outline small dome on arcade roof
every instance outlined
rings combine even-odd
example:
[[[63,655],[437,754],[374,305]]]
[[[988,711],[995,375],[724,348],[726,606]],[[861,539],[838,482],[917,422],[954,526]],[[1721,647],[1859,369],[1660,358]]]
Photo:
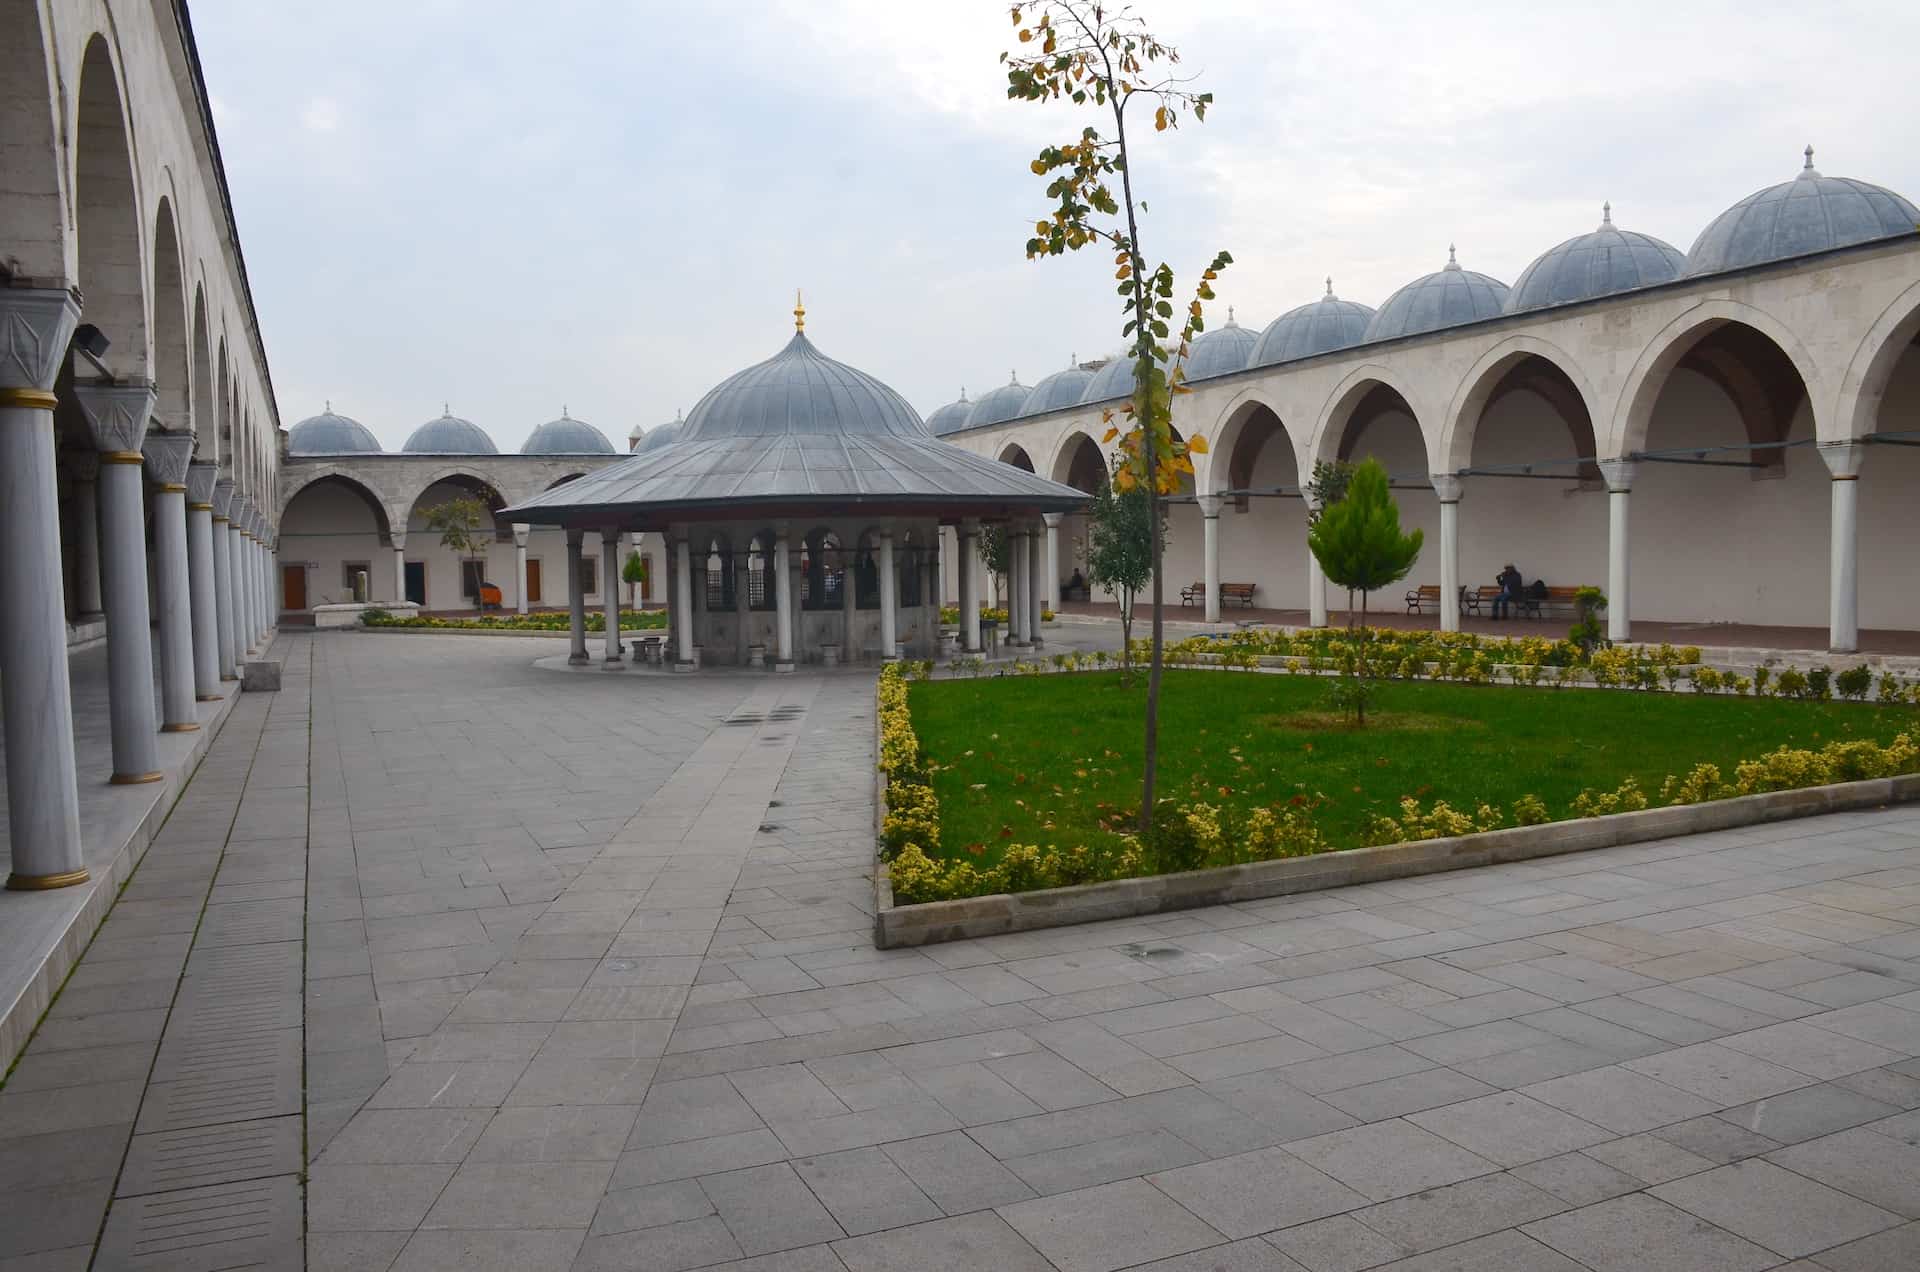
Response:
[[[443,415],[418,427],[401,448],[408,453],[467,454],[498,454],[497,448],[488,434],[470,421],[451,415],[450,409],[443,407]]]
[[[1803,169],[1794,179],[1751,194],[1720,215],[1703,230],[1688,253],[1688,275],[1708,274],[1820,252],[1872,240],[1913,234],[1920,219],[1920,208],[1893,191],[1856,179],[1824,177],[1813,165],[1813,147],[1805,148]]]
[[[370,430],[352,418],[332,412],[329,401],[322,413],[302,420],[293,426],[288,435],[288,451],[290,455],[378,454],[383,449]]]
[[[1068,368],[1047,375],[1037,382],[1030,391],[1019,413],[1022,417],[1039,415],[1078,404],[1095,373],[1079,368],[1077,356],[1071,358]]]
[[[1010,382],[985,394],[973,404],[966,421],[966,427],[980,427],[1019,417],[1031,392],[1030,386],[1020,384],[1015,373],[1010,373]]]
[[[1609,203],[1603,205],[1603,220],[1595,230],[1560,243],[1533,261],[1516,281],[1506,301],[1507,312],[1565,304],[1668,282],[1684,274],[1688,260],[1676,247],[1651,236],[1614,227]]]
[[[1249,366],[1265,366],[1314,356],[1357,345],[1365,341],[1367,328],[1375,311],[1366,305],[1341,299],[1334,293],[1332,279],[1327,277],[1325,295],[1320,299],[1287,311],[1267,326],[1250,357]]]
[[[967,396],[963,386],[959,398],[936,409],[926,419],[929,429],[938,437],[963,429],[973,405]]]
[[[1229,306],[1227,322],[1223,326],[1204,331],[1191,342],[1186,367],[1186,380],[1193,381],[1244,370],[1258,341],[1258,334],[1254,329],[1240,326],[1234,318],[1233,309]]]
[[[1463,269],[1458,263],[1454,248],[1450,245],[1448,263],[1440,270],[1417,279],[1397,290],[1379,309],[1368,324],[1367,342],[1391,339],[1457,326],[1501,316],[1509,290],[1507,285],[1487,275]]]
[[[571,419],[564,406],[562,416],[537,427],[522,446],[521,453],[526,455],[545,454],[614,454],[614,448],[605,436],[596,428],[582,421]]]

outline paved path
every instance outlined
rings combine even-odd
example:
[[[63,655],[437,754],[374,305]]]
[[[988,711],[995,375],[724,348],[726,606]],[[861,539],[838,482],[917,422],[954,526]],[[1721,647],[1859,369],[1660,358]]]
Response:
[[[1920,810],[1843,816],[1135,921],[885,953],[871,949],[864,874],[870,840],[870,676],[597,677],[539,672],[524,641],[334,635],[286,638],[287,690],[243,704],[0,1098],[0,1166],[15,1201],[0,1224],[0,1268],[70,1268],[93,1268],[299,1266],[321,1269],[751,1269],[755,1272],[1355,1269],[1454,1270],[1914,1269],[1920,1258]]]

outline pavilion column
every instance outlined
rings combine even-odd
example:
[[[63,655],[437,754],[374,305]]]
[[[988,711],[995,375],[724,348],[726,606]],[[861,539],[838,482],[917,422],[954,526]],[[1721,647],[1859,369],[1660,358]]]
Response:
[[[940,627],[940,614],[941,568],[940,563],[941,537],[937,526],[921,566],[923,580],[920,599],[923,616],[919,624],[925,657],[929,659],[937,658],[941,650]]]
[[[1044,602],[1049,534],[1043,534],[1042,529],[1034,528],[1028,533],[1028,618],[1029,640],[1032,647],[1038,649],[1044,645],[1043,621],[1045,610]]]
[[[856,644],[857,610],[857,540],[854,548],[841,548],[841,584],[843,620],[841,659],[843,664],[852,664],[858,661],[861,652]]]
[[[893,531],[888,528],[880,530],[879,567],[881,626],[881,657],[884,662],[898,661],[897,621],[898,588],[894,554]]]
[[[233,518],[234,537],[232,560],[236,606],[236,649],[242,662],[255,651],[257,639],[255,612],[257,601],[252,552],[252,506],[250,497],[241,494],[236,500]]]
[[[776,649],[776,672],[790,672],[794,671],[793,625],[792,619],[794,595],[789,566],[791,556],[790,541],[790,527],[784,522],[775,527],[774,561]]]
[[[1440,504],[1440,596],[1439,601],[1440,631],[1457,633],[1460,629],[1460,586],[1458,540],[1458,512],[1462,489],[1462,479],[1456,475],[1433,474],[1430,479]]]
[[[790,648],[795,651],[796,660],[803,660],[807,658],[803,637],[804,607],[801,602],[803,570],[800,553],[789,546],[785,576],[789,589],[788,625],[790,629]]]
[[[1204,606],[1204,620],[1210,624],[1220,622],[1219,518],[1223,499],[1217,495],[1204,495],[1196,497],[1203,516],[1204,568],[1203,572],[1205,589]]]
[[[134,784],[161,781],[154,706],[154,685],[146,567],[141,447],[156,397],[151,385],[143,383],[78,383],[74,390],[86,416],[102,460],[100,486],[108,655],[113,784]]]
[[[99,619],[103,611],[100,580],[99,535],[99,517],[97,491],[99,456],[89,451],[70,454],[67,464],[74,501],[75,544],[74,559],[77,618]]]
[[[72,292],[58,289],[0,288],[0,327],[17,338],[0,341],[0,712],[5,741],[5,767],[11,870],[6,887],[17,890],[61,888],[86,881],[80,834],[55,463],[56,431],[54,386],[80,312]]]
[[[1867,449],[1859,440],[1820,444],[1819,450],[1831,473],[1830,584],[1830,650],[1835,653],[1850,653],[1858,649],[1857,543],[1858,533],[1858,480]]]
[[[211,544],[216,634],[219,680],[234,681],[238,680],[235,645],[235,622],[232,580],[230,510],[233,502],[234,484],[230,479],[219,478],[212,487]]]
[[[236,671],[245,663],[249,647],[246,631],[247,602],[244,571],[246,541],[242,528],[245,500],[235,491],[230,505],[231,513],[227,529],[228,548],[227,559],[228,590],[230,599],[229,621]]]
[[[603,579],[602,596],[604,620],[603,665],[616,668],[624,667],[620,631],[619,531],[617,527],[604,527],[601,532],[602,559],[601,568]]]
[[[149,432],[142,445],[147,474],[153,482],[154,594],[157,602],[161,683],[162,733],[197,732],[191,586],[187,529],[186,480],[194,440],[191,433]]]
[[[393,597],[396,604],[405,604],[408,600],[405,575],[405,556],[406,534],[404,530],[389,532],[393,551],[395,575],[395,583]]]
[[[258,507],[250,507],[247,534],[247,562],[250,614],[249,638],[254,648],[264,654],[267,644],[265,637],[270,626],[266,616],[266,600],[262,583],[262,527]]]
[[[219,701],[220,670],[213,533],[213,488],[218,472],[216,464],[197,462],[190,464],[187,475],[186,518],[189,577],[189,592],[195,695],[200,702]]]
[[[1004,601],[1007,614],[1008,645],[1023,648],[1028,643],[1024,621],[1027,598],[1026,578],[1027,558],[1024,530],[1009,526],[1006,532],[1008,548],[1007,593]]]
[[[1630,541],[1629,532],[1630,490],[1636,475],[1637,465],[1632,459],[1602,460],[1599,465],[1608,489],[1609,535],[1607,607],[1608,638],[1621,643],[1630,639],[1631,617],[1629,582]]]
[[[517,598],[516,609],[518,614],[524,615],[529,612],[528,585],[528,565],[527,550],[531,528],[528,523],[514,523],[512,527],[516,559]]]
[[[1308,589],[1309,627],[1324,628],[1328,626],[1327,578],[1309,543],[1306,552],[1306,574]],[[1320,506],[1309,491],[1304,496],[1310,519]]]
[[[694,638],[691,597],[690,548],[685,528],[681,527],[675,532],[674,543],[675,558],[673,571],[674,613],[671,623],[677,650],[677,665],[683,670],[692,670],[694,666]]]
[[[586,647],[585,601],[583,570],[583,548],[584,530],[566,529],[566,547],[569,595],[570,639],[569,665],[584,666],[590,662]]]
[[[980,527],[978,521],[970,519],[960,523],[957,566],[959,577],[959,602],[963,653],[978,654],[982,652],[979,613],[979,575],[978,552]]]
[[[1042,595],[1046,607],[1057,611],[1060,603],[1059,531],[1063,518],[1063,513],[1047,513],[1042,515],[1045,528],[1045,581]]]

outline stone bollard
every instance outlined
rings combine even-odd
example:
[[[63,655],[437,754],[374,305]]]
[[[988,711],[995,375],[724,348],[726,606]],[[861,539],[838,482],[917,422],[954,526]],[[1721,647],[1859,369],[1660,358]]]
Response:
[[[365,604],[369,599],[369,583],[367,571],[361,570],[355,572],[353,583],[353,598],[356,603]]]

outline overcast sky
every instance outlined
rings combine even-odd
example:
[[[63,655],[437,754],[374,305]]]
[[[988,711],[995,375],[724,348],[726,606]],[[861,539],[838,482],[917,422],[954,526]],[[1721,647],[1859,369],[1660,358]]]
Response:
[[[1120,324],[1105,257],[1026,262],[1022,244],[1046,201],[1027,164],[1036,148],[1078,129],[1073,114],[1007,102],[996,56],[1011,34],[1006,5],[968,0],[706,0],[702,3],[332,0],[323,5],[194,0],[192,12],[284,425],[333,404],[394,447],[446,403],[509,449],[564,406],[623,446],[628,430],[668,422],[722,377],[775,353],[790,333],[794,288],[805,288],[809,333],[825,352],[888,381],[925,414],[944,402],[1118,349]],[[1147,0],[1139,7],[1217,99],[1207,123],[1152,142],[1136,157],[1148,257],[1172,262],[1184,287],[1215,249],[1236,257],[1220,294],[1242,323],[1263,323],[1324,290],[1373,305],[1459,248],[1460,263],[1510,282],[1541,250],[1593,227],[1610,199],[1616,223],[1687,247],[1712,216],[1751,191],[1794,176],[1809,141],[1825,174],[1862,178],[1920,198],[1920,113],[1913,110],[1920,4],[1722,3],[1285,4],[1262,0]]]

